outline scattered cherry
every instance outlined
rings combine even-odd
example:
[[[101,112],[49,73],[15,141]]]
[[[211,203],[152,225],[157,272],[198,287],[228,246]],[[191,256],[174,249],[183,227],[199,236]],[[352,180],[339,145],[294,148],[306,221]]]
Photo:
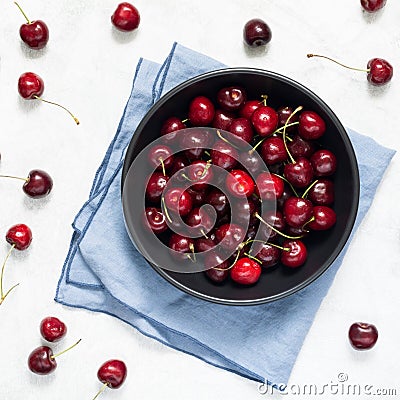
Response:
[[[214,116],[211,126],[217,129],[218,129],[229,131],[229,129],[233,120],[235,119],[235,114],[231,112],[225,110],[219,109],[217,109],[214,114]]]
[[[249,100],[245,102],[239,111],[239,113],[240,117],[245,118],[251,120],[252,115],[256,109],[260,107],[262,104],[263,103],[257,100]]]
[[[252,125],[249,119],[240,117],[242,118],[237,118],[232,121],[230,126],[229,128],[229,132],[230,132],[236,136],[249,143],[252,141],[254,134]]]
[[[38,20],[30,21],[18,3],[14,2],[21,12],[26,19],[27,23],[21,25],[19,32],[22,40],[31,48],[37,50],[44,48],[48,42],[49,38],[49,30],[47,26],[44,21]]]
[[[32,239],[32,231],[27,225],[23,224],[18,224],[9,228],[6,235],[6,241],[20,251],[25,250],[30,246]]]
[[[65,336],[67,332],[67,328],[64,322],[55,317],[50,316],[43,319],[40,324],[40,333],[44,339],[50,342],[56,342],[60,340]]]
[[[99,391],[93,399],[94,400],[107,388],[116,389],[120,387],[124,382],[126,378],[127,374],[127,369],[126,365],[123,361],[115,359],[110,360],[102,364],[98,370],[97,375],[99,381],[103,383],[103,387]]]
[[[381,9],[385,6],[386,2],[386,0],[360,0],[361,5],[365,11],[372,13],[373,13]]]
[[[256,180],[256,185],[259,195],[262,200],[267,200],[274,201],[282,196],[284,189],[284,181],[278,176],[274,174],[270,174],[269,172],[263,172],[259,174]]]
[[[250,20],[246,23],[244,27],[243,34],[244,40],[246,44],[252,47],[257,47],[262,46],[267,44],[271,41],[272,35],[271,29],[269,27],[262,19],[256,18]]]
[[[288,156],[283,139],[279,137],[272,136],[264,140],[261,145],[261,154],[262,158],[266,164],[266,165],[270,165],[282,162],[287,160]]]
[[[211,159],[213,164],[220,167],[228,170],[233,168],[236,166],[238,157],[239,157],[237,150],[230,144],[222,140],[218,140],[213,146],[211,153]]]
[[[127,2],[124,2],[119,4],[111,17],[112,24],[119,30],[124,31],[132,31],[138,28],[140,21],[140,15],[136,7],[131,4]]]
[[[376,344],[378,337],[378,331],[375,325],[368,323],[360,322],[356,322],[358,323],[354,323],[350,326],[348,334],[350,342],[354,349],[359,350],[365,350],[370,349]]]

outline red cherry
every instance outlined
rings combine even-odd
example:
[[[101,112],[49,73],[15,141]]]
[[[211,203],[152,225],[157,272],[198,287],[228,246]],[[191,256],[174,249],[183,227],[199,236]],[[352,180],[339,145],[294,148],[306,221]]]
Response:
[[[198,96],[193,99],[190,103],[189,108],[188,117],[190,121],[193,126],[207,126],[211,124],[213,120],[214,116],[215,110],[214,106],[210,99],[204,96]]]
[[[256,258],[261,261],[262,265],[262,267],[269,268],[276,265],[279,261],[281,252],[281,250],[277,247],[268,243],[264,243],[260,246],[257,246],[257,253],[255,257]]]
[[[366,350],[372,348],[376,344],[378,337],[378,331],[375,325],[368,323],[358,322],[354,323],[350,326],[348,334],[350,342],[354,349],[359,350]]]
[[[286,222],[291,226],[296,228],[302,226],[310,220],[313,215],[313,205],[310,200],[305,199],[297,197],[289,197],[284,204],[283,212]]]
[[[305,188],[311,183],[314,173],[311,163],[307,159],[303,157],[299,157],[294,163],[286,164],[284,167],[284,173],[285,177],[294,187],[299,188]]]
[[[252,125],[249,119],[243,118],[237,118],[232,121],[232,122],[230,126],[229,131],[230,132],[236,136],[249,143],[252,141],[254,134]]]
[[[312,186],[308,193],[308,199],[312,201],[315,205],[331,205],[334,201],[334,186],[333,182],[327,179],[319,179],[316,184]]]
[[[228,278],[229,274],[229,265],[228,260],[223,260],[218,254],[214,252],[210,252],[205,259],[205,267],[208,268],[205,272],[206,276],[212,281],[219,284],[223,282]]]
[[[306,260],[307,256],[307,251],[306,247],[302,241],[298,240],[287,240],[283,242],[283,248],[288,250],[283,250],[281,253],[281,263],[286,266],[292,268],[296,268],[304,264]]]
[[[100,381],[105,384],[112,389],[116,389],[120,387],[124,382],[126,378],[127,374],[127,368],[125,363],[120,360],[113,359],[107,361],[101,365],[97,373],[97,376]]]
[[[315,176],[321,177],[326,176],[332,175],[336,170],[337,163],[335,154],[327,149],[322,149],[317,151],[311,156],[310,160]]]
[[[314,152],[315,150],[315,144],[311,141],[306,140],[301,137],[301,136],[297,134],[293,136],[292,141],[288,142],[287,141],[287,146],[290,153],[294,159],[296,159],[300,157],[310,158]]]
[[[19,78],[18,83],[18,91],[21,96],[25,99],[33,99],[42,95],[44,90],[44,82],[40,76],[32,72],[27,72],[22,74]]]
[[[380,86],[385,84],[389,82],[392,78],[393,74],[393,68],[391,64],[387,61],[383,59],[379,58],[374,58],[369,60],[367,65],[368,71],[367,78],[370,83],[376,86]]]
[[[31,48],[37,50],[42,49],[47,43],[49,39],[49,31],[47,26],[44,22],[40,20],[30,21],[18,3],[15,3],[25,18],[27,23],[21,25],[19,32],[22,40]]]
[[[279,119],[277,112],[272,108],[268,106],[261,106],[255,110],[252,115],[251,121],[255,129],[259,135],[263,137],[271,135],[274,132],[278,125]]]
[[[229,250],[235,250],[238,246],[243,241],[246,232],[244,230],[241,226],[235,224],[231,224],[227,223],[220,226],[215,230],[215,235],[217,243],[220,243],[223,248]]]
[[[140,19],[140,15],[136,7],[131,4],[127,2],[124,2],[119,4],[111,17],[112,24],[119,30],[124,31],[132,31],[139,27]]]
[[[170,168],[174,162],[173,152],[170,147],[161,144],[157,144],[150,148],[148,155],[148,160],[151,165],[159,170],[166,169]]]
[[[192,198],[187,191],[180,188],[173,188],[166,191],[164,195],[165,205],[168,211],[184,216],[188,214],[192,210],[193,202]]]
[[[331,208],[326,206],[313,206],[313,214],[314,220],[310,222],[307,226],[313,230],[319,231],[324,230],[330,229],[336,222],[336,215],[335,211]]]
[[[47,196],[51,192],[53,185],[53,181],[49,174],[42,170],[34,169],[29,172],[27,180],[23,185],[23,190],[29,197],[36,198],[41,198]]]
[[[168,226],[164,215],[161,210],[155,207],[146,207],[144,214],[143,222],[145,227],[146,227],[154,233],[159,234],[167,230]]]
[[[274,201],[282,196],[284,189],[284,181],[278,176],[274,174],[270,174],[269,172],[263,172],[256,178],[256,186],[259,194],[262,200],[270,200]]]
[[[243,34],[244,41],[248,46],[253,47],[257,47],[265,45],[270,42],[272,37],[272,33],[270,28],[263,20],[258,18],[255,18],[250,20],[246,23],[244,27]]]
[[[174,232],[170,237],[169,244],[169,248],[172,250],[170,254],[177,260],[180,261],[187,260],[194,250],[194,243],[193,239],[180,235]]]
[[[289,119],[288,125],[289,125],[295,122],[298,122],[298,118],[299,118],[298,114],[293,114],[294,111],[292,107],[286,106],[285,106],[278,108],[277,112],[279,119],[278,125],[279,127],[283,127]],[[286,132],[290,132],[294,131],[296,127],[295,125],[291,125],[286,127]]]
[[[261,155],[266,164],[270,165],[286,161],[288,157],[284,142],[281,137],[269,137],[262,142],[261,149]]]
[[[325,133],[326,127],[324,120],[314,111],[303,111],[299,117],[299,125],[298,127],[300,136],[306,140],[314,140],[318,139]]]
[[[55,357],[53,357],[53,352],[51,348],[47,346],[40,346],[31,352],[28,358],[28,366],[31,371],[37,374],[41,375],[45,375],[49,374],[55,370],[57,366],[57,363]]]
[[[179,118],[175,117],[171,117],[164,121],[160,132],[164,143],[168,145],[174,143],[178,135],[178,131],[186,128],[186,126]]]
[[[259,264],[255,261],[247,257],[243,257],[238,260],[234,265],[231,270],[231,276],[232,280],[239,284],[246,285],[251,285],[255,283],[259,280],[261,273],[261,268]]]
[[[242,87],[232,86],[231,87],[227,87],[220,89],[217,93],[217,101],[220,107],[225,110],[233,112],[238,110],[242,107],[246,100],[247,96],[245,91]]]
[[[222,168],[229,170],[236,166],[239,155],[236,149],[230,144],[224,141],[220,140],[213,145],[211,152],[211,159],[213,164]]]
[[[62,321],[55,317],[46,317],[41,321],[40,326],[40,333],[44,339],[50,342],[56,342],[62,339],[66,335],[67,331],[67,327]]]
[[[239,197],[244,195],[248,197],[252,195],[254,191],[255,186],[253,180],[249,174],[242,170],[233,170],[226,176],[226,186],[229,192],[235,196]]]
[[[381,9],[385,6],[386,2],[386,0],[360,0],[361,5],[365,11],[372,13],[377,11]]]
[[[257,100],[249,100],[245,102],[239,111],[239,116],[251,120],[252,115],[256,109],[262,106],[262,102],[261,102]]]
[[[212,180],[213,176],[212,167],[211,169],[210,164],[204,161],[194,161],[188,166],[187,171],[187,176],[189,180],[193,183],[191,187],[192,189],[197,191],[201,191],[207,188],[210,181]]]
[[[232,122],[235,118],[235,114],[231,112],[225,110],[217,109],[215,112],[213,120],[211,125],[215,128],[227,131],[229,131],[230,126]]]
[[[32,233],[30,229],[27,225],[23,224],[18,224],[11,227],[7,232],[6,237],[6,241],[12,245],[14,245],[16,249],[21,250],[25,250],[30,246],[32,239]]]
[[[147,183],[145,195],[146,195],[146,199],[152,202],[157,203],[161,200],[161,197],[165,187],[166,187],[169,177],[160,172],[155,171],[149,178]]]

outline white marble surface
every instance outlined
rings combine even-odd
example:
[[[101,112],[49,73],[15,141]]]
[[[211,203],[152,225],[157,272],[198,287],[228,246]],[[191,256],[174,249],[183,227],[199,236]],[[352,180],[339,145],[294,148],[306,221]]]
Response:
[[[338,0],[334,2],[315,0],[252,0],[188,1],[135,0],[142,17],[138,32],[123,35],[112,28],[109,18],[118,2],[110,0],[85,1],[81,0],[21,1],[30,19],[45,19],[50,29],[50,40],[46,49],[40,52],[28,51],[19,39],[18,31],[23,19],[11,0],[0,4],[0,116],[0,172],[25,176],[30,169],[38,167],[46,170],[53,176],[55,184],[53,194],[46,201],[30,201],[24,195],[18,182],[0,179],[0,235],[15,223],[24,222],[32,228],[34,239],[30,250],[10,257],[4,284],[21,283],[0,308],[0,400],[91,399],[100,386],[96,376],[98,366],[106,359],[115,357],[125,359],[129,369],[128,379],[122,389],[103,393],[103,399],[253,399],[279,397],[259,394],[257,384],[173,350],[143,336],[128,326],[108,316],[62,307],[53,301],[56,285],[70,240],[72,219],[87,197],[94,174],[116,129],[130,90],[135,65],[140,56],[161,62],[175,41],[216,58],[229,65],[261,67],[285,74],[310,87],[330,105],[344,124],[372,137],[388,147],[400,149],[399,82],[400,58],[399,1],[390,0],[383,11],[373,19],[362,12],[358,0]],[[348,374],[350,384],[369,385],[374,389],[400,388],[397,372],[400,293],[399,244],[400,211],[398,207],[400,164],[396,155],[379,189],[372,207],[359,230],[331,289],[318,313],[293,370],[290,385],[316,384],[321,392],[323,385],[337,384],[339,372]],[[83,337],[78,349],[62,358],[55,373],[47,377],[38,377],[28,371],[26,361],[28,353],[41,343],[38,328],[39,320],[48,315],[58,315],[69,327],[67,338],[57,348]],[[305,58],[308,52],[325,53],[362,68],[371,57],[387,58],[395,68],[393,81],[386,87],[377,91],[368,85],[365,74],[342,69],[325,61]],[[71,108],[82,121],[78,128],[62,111],[46,105],[20,100],[16,89],[18,76],[29,69],[38,73],[45,79],[47,99],[59,101]],[[250,52],[242,45],[242,26],[251,17],[262,17],[270,24],[274,37],[265,52]],[[355,320],[371,321],[379,327],[380,337],[375,349],[362,353],[352,351],[347,340],[347,328]],[[324,396],[287,394],[284,398],[336,398],[335,389],[326,387]],[[0,260],[6,255],[8,246],[4,240],[0,248]],[[367,394],[345,398],[370,398]]]

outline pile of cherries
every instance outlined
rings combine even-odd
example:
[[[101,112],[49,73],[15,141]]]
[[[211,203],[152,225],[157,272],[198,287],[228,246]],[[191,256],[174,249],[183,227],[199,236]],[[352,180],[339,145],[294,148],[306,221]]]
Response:
[[[154,169],[146,183],[146,206],[143,219],[148,228],[157,235],[166,236],[171,255],[179,261],[191,259],[195,254],[211,250],[218,244],[224,249],[231,252],[231,258],[225,259],[218,251],[212,252],[205,259],[205,274],[215,283],[222,283],[229,277],[238,284],[249,285],[256,283],[263,271],[280,264],[290,268],[298,268],[306,262],[307,248],[303,240],[310,232],[330,229],[336,223],[336,214],[332,207],[334,200],[334,184],[331,178],[336,169],[336,158],[333,152],[321,146],[318,141],[326,131],[325,121],[314,111],[285,105],[276,109],[268,105],[266,96],[256,99],[249,99],[245,89],[239,85],[221,88],[213,99],[203,96],[193,98],[187,111],[187,121],[171,115],[163,124],[160,132],[162,143],[152,144],[148,154],[148,161]],[[174,218],[178,214],[189,227],[197,229],[198,237],[194,238],[174,232]],[[222,168],[228,172],[221,188],[210,185],[212,178],[212,165]],[[190,188],[166,186],[173,176],[190,182]],[[203,204],[210,204],[215,210],[217,223],[211,227],[212,219],[204,209]],[[246,200],[229,204],[228,195]],[[245,142],[251,150],[241,151],[238,142]],[[188,127],[211,127],[216,129],[193,129],[180,131]],[[176,143],[186,150],[173,152]],[[262,239],[254,243],[254,237],[259,238],[260,231]],[[260,167],[260,159],[267,167]],[[240,223],[232,223],[231,217]]]

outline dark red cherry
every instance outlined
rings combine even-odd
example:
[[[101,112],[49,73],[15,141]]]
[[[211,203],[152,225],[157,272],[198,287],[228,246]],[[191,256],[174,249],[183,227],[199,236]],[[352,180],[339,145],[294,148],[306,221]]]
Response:
[[[163,141],[166,145],[170,144],[175,143],[178,136],[179,136],[178,131],[186,128],[186,125],[177,117],[171,117],[164,121],[164,122],[161,128],[161,136],[163,137]]]
[[[227,223],[229,224],[224,224],[219,227],[215,230],[215,234],[217,243],[220,243],[222,247],[228,250],[235,250],[238,246],[243,240],[245,236],[245,230],[240,226],[235,224],[231,224]]]
[[[31,371],[37,374],[41,375],[45,375],[49,374],[55,370],[57,366],[56,360],[53,356],[53,352],[51,348],[47,346],[40,346],[31,352],[28,358],[28,366]]]
[[[246,172],[242,170],[233,170],[227,175],[225,184],[228,191],[233,195],[238,197],[242,196],[246,196],[248,197],[252,195],[255,187],[254,182],[250,175]]]
[[[51,192],[53,185],[53,180],[47,172],[38,169],[34,169],[29,172],[27,180],[23,185],[23,190],[29,197],[34,198],[41,198],[47,196]]]
[[[201,237],[196,239],[195,238],[194,245],[195,251],[198,253],[207,251],[215,247],[216,243],[215,244],[214,240],[209,237]]]
[[[211,125],[214,117],[215,109],[213,104],[210,99],[204,96],[196,96],[190,103],[189,108],[188,117],[190,121],[193,126],[206,126]]]
[[[213,164],[219,167],[229,170],[235,167],[237,163],[238,157],[239,157],[238,152],[232,145],[222,140],[218,140],[214,145],[211,151],[211,159]]]
[[[44,90],[44,82],[40,76],[32,72],[25,72],[19,77],[18,84],[18,91],[21,96],[25,99],[34,99],[35,97],[39,97],[43,94]]]
[[[277,112],[272,108],[268,106],[261,106],[256,109],[252,115],[251,119],[252,125],[253,123],[254,128],[259,135],[263,137],[271,135],[274,132],[278,125],[279,118]]]
[[[286,200],[283,209],[283,213],[286,221],[290,226],[297,227],[301,227],[310,220],[313,215],[313,205],[310,200],[297,197],[293,196]]]
[[[303,157],[299,157],[294,163],[286,164],[284,167],[284,175],[287,180],[296,188],[304,188],[308,186],[311,182],[314,175],[314,172],[311,164],[309,160]]]
[[[334,186],[333,182],[327,179],[319,179],[316,184],[314,184],[308,193],[307,198],[317,205],[331,205],[334,201]]]
[[[220,190],[216,188],[213,188],[208,194],[205,200],[205,203],[209,204],[214,207],[216,211],[219,218],[227,214],[228,214],[230,208],[228,199],[225,193],[224,193]]]
[[[374,85],[378,86],[383,85],[387,83],[392,79],[393,73],[393,68],[391,64],[387,61],[383,59],[379,58],[374,58],[369,60],[367,66],[368,69],[367,80]]]
[[[265,45],[270,42],[272,37],[272,33],[270,28],[263,19],[255,18],[250,20],[246,23],[244,27],[243,34],[244,41],[248,46],[253,47],[257,47]]]
[[[261,147],[261,154],[262,158],[267,165],[270,165],[286,161],[288,157],[284,142],[281,137],[269,137],[262,142]]]
[[[148,159],[151,165],[159,170],[162,170],[162,165],[164,165],[164,168],[167,169],[172,166],[173,162],[173,152],[170,147],[160,144],[156,144],[149,149],[148,155]]]
[[[284,188],[284,190],[281,197],[278,199],[277,200],[277,207],[281,210],[282,210],[285,202],[289,197],[293,196],[293,192],[291,188],[287,185],[285,183]]]
[[[274,211],[267,211],[262,214],[263,221],[267,223],[262,222],[260,223],[259,230],[261,237],[266,241],[274,239],[280,235],[276,231],[284,232],[286,225],[284,217],[282,213],[278,210]],[[276,230],[271,229],[271,227],[275,228]]]
[[[287,146],[289,151],[293,158],[297,159],[297,158],[301,157],[310,158],[314,152],[315,150],[315,144],[312,142],[304,139],[299,135],[294,135],[292,139],[292,141],[287,141]]]
[[[261,263],[262,267],[269,268],[276,265],[279,262],[280,258],[281,250],[275,246],[268,243],[263,243],[259,245],[261,246],[256,246],[257,250],[257,254],[255,256]]]
[[[139,27],[140,21],[140,15],[136,7],[131,4],[127,2],[124,2],[119,4],[111,17],[112,24],[119,30],[124,31],[132,31]]]
[[[378,337],[378,331],[375,325],[368,323],[361,322],[357,322],[352,324],[349,329],[348,335],[350,342],[354,349],[359,350],[365,350],[370,349],[376,344]]]
[[[318,231],[330,229],[336,222],[336,215],[335,211],[331,208],[326,206],[313,206],[313,214],[314,220],[305,226],[308,228]]]
[[[67,328],[64,322],[55,317],[46,317],[41,321],[40,326],[40,333],[44,339],[50,342],[56,342],[60,340],[65,336],[67,332]]]
[[[193,128],[186,131],[179,138],[179,144],[182,149],[186,149],[184,151],[185,156],[190,160],[196,160],[200,159],[203,155],[206,148],[210,148],[212,144],[213,139],[210,132],[204,128]]]
[[[14,245],[16,249],[21,250],[21,251],[27,249],[30,245],[32,241],[32,231],[27,225],[23,224],[16,224],[9,228],[6,234],[6,240],[9,244]]]
[[[322,177],[332,175],[336,171],[337,163],[336,156],[330,150],[322,149],[318,150],[311,156],[310,161],[314,171],[314,175],[318,177]]]
[[[252,197],[245,199],[236,199],[231,204],[232,215],[235,223],[239,224],[240,226],[245,227],[248,225],[253,225],[258,221],[254,214],[259,211],[259,201]]]
[[[252,125],[249,119],[243,118],[237,118],[232,121],[232,122],[230,126],[229,131],[230,132],[236,136],[249,143],[252,141],[254,134]]]
[[[278,176],[274,174],[270,174],[269,172],[263,172],[259,174],[256,180],[256,184],[259,195],[262,200],[267,200],[274,201],[282,196],[284,189],[284,181]]]
[[[194,243],[193,239],[180,235],[176,233],[173,233],[170,238],[169,242],[169,246],[171,250],[171,255],[179,261],[188,260],[189,256],[193,253],[194,249]]]
[[[251,151],[241,151],[239,154],[239,161],[248,172],[253,175],[257,175],[266,169],[263,161],[258,152],[250,150]]]
[[[223,282],[228,278],[229,274],[229,264],[228,260],[223,260],[223,258],[215,252],[210,252],[205,259],[205,267],[208,268],[205,272],[206,276],[212,281],[219,284]]]
[[[250,285],[254,284],[259,280],[261,273],[261,268],[259,264],[255,261],[247,257],[239,258],[234,265],[231,270],[231,276],[232,280],[239,284],[246,285]]]
[[[185,219],[188,226],[192,228],[191,232],[200,235],[205,235],[212,229],[213,225],[213,221],[212,217],[206,208],[202,208],[196,207],[191,210]]]
[[[245,102],[247,97],[244,89],[240,87],[236,86],[231,86],[229,87],[225,87],[221,89],[217,92],[217,101],[220,107],[225,110],[233,112],[238,110],[242,107]]]
[[[161,210],[161,209],[154,207],[148,207],[145,209],[144,218],[144,225],[152,231],[157,234],[159,234],[167,230],[168,228],[167,222],[165,217]]]
[[[204,161],[194,161],[186,168],[187,176],[192,183],[191,187],[193,190],[200,191],[207,189],[209,182],[213,179],[213,174],[211,164]]]
[[[326,129],[326,125],[324,121],[316,112],[312,111],[303,111],[299,117],[299,124],[298,128],[300,136],[304,139],[309,140],[315,140],[320,138],[324,134]]]
[[[386,2],[386,0],[360,0],[361,5],[365,11],[372,13],[377,11],[381,9],[385,6]]]
[[[189,193],[192,198],[193,202],[193,206],[197,207],[202,205],[205,204],[206,204],[206,198],[208,194],[208,191],[206,187],[206,189],[198,190],[193,190],[190,186],[186,191]]]
[[[97,376],[100,381],[105,384],[112,389],[116,389],[120,387],[124,382],[126,378],[127,374],[127,368],[124,362],[120,360],[112,359],[114,360],[109,360],[102,364],[97,372]]]
[[[228,131],[232,122],[235,118],[235,114],[231,112],[225,110],[217,109],[215,112],[214,117],[212,123],[212,127],[223,130]]]
[[[251,120],[252,115],[256,109],[260,107],[262,104],[263,103],[257,100],[249,100],[245,102],[239,111],[239,116]]]
[[[192,209],[193,203],[192,198],[187,191],[180,188],[171,188],[164,193],[164,197],[165,205],[169,212],[178,214],[182,216],[186,216]]]
[[[156,171],[149,177],[146,189],[145,196],[146,194],[146,199],[157,204],[160,200],[163,192],[167,184],[169,177],[160,172]]]
[[[296,268],[304,264],[307,258],[307,251],[306,247],[302,241],[298,240],[285,240],[282,246],[284,249],[281,253],[281,263],[286,266],[292,268]],[[290,249],[286,251],[285,249]]]
[[[297,122],[299,118],[298,114],[296,114],[292,115],[294,111],[292,107],[287,106],[283,106],[283,107],[278,108],[277,112],[279,118],[278,127],[283,127],[289,119],[288,125],[292,123]],[[295,130],[296,129],[296,125],[292,125],[292,126],[287,126],[286,131],[287,132],[291,132]]]
[[[171,177],[177,172],[183,168],[190,164],[190,163],[185,156],[180,153],[176,153],[178,154],[174,154],[173,161],[173,162],[170,168],[169,169],[169,173]]]

